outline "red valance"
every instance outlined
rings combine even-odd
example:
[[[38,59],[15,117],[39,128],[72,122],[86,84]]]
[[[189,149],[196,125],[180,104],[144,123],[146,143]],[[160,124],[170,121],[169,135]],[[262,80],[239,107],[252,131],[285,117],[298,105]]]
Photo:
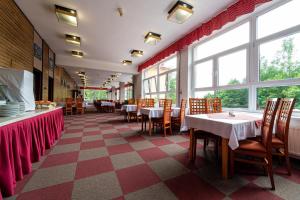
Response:
[[[181,50],[185,47],[191,44],[195,41],[201,39],[202,37],[210,35],[214,31],[222,28],[226,24],[233,21],[238,17],[252,12],[255,10],[256,6],[268,2],[272,0],[239,0],[238,2],[230,6],[225,10],[207,22],[203,24],[194,30],[175,42],[165,49],[158,53],[154,56],[142,64],[137,67],[139,72],[148,67],[154,64],[176,52]]]
[[[110,90],[108,88],[96,87],[85,87],[81,86],[80,89],[84,89],[95,90]]]

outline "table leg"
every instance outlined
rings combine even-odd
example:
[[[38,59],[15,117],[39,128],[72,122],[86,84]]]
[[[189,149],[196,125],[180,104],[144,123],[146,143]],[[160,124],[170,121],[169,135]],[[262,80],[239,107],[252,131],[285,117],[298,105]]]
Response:
[[[149,118],[149,134],[151,137],[152,133],[152,122],[150,116]]]
[[[196,150],[195,145],[195,141],[194,130],[192,127],[190,130],[190,141],[189,154],[190,160],[193,161],[195,160],[195,156],[196,152],[195,152]]]
[[[144,120],[144,115],[141,115],[141,127],[142,125],[141,130],[142,134],[144,131],[144,124],[143,126]]]
[[[131,113],[127,112],[127,121],[130,122],[130,114]]]
[[[229,140],[225,138],[222,138],[222,178],[226,180],[227,178],[228,180],[228,144]]]

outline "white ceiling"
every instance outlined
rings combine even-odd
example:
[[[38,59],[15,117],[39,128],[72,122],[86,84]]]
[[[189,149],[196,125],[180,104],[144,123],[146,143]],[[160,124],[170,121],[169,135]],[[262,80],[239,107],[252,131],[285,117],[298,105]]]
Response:
[[[191,31],[236,1],[237,0],[186,0],[194,5],[194,13],[190,19],[183,24],[177,24],[167,20],[167,13],[177,0],[15,0],[19,6],[35,27],[35,28],[56,54],[56,58],[57,64],[67,68],[71,66],[75,67],[114,71],[115,72],[137,73],[137,66],[187,33]],[[63,23],[59,23],[54,12],[54,4],[76,9],[78,13],[78,27],[73,27]],[[149,31],[156,32],[162,34],[162,40],[155,46],[144,44],[144,35]],[[64,43],[64,34],[72,34],[80,36],[82,40],[81,48]],[[140,58],[131,58],[129,52],[132,49],[144,50],[144,56]],[[72,50],[82,50],[86,56],[82,59],[71,57],[69,51]],[[133,66],[123,66],[120,62],[125,59],[129,59],[133,61]],[[119,16],[116,10],[119,6],[122,8],[124,13],[123,17]]]
[[[91,69],[85,68],[86,69],[75,67],[66,67],[66,70],[75,81],[81,85],[80,77],[78,76],[77,72],[85,72],[85,73],[88,78],[87,82],[87,86],[96,87],[101,87],[104,81],[106,81],[111,75],[116,74],[115,72],[99,70],[95,69]],[[116,80],[112,82],[110,86],[119,87],[119,82],[123,82],[128,83],[128,82],[132,83],[132,74],[125,73],[121,73],[121,74]]]

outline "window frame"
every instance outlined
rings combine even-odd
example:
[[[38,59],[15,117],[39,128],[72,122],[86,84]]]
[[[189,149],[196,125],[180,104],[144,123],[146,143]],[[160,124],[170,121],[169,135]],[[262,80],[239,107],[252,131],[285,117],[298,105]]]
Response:
[[[258,31],[257,33],[258,24],[257,22],[259,17],[283,5],[292,1],[293,0],[285,0],[280,2],[276,2],[270,6],[252,14],[243,19],[238,21],[227,27],[209,36],[195,44],[191,45],[191,57],[192,63],[191,74],[192,72],[191,81],[191,93],[194,98],[196,92],[198,92],[223,90],[240,89],[248,88],[248,109],[241,109],[246,111],[255,112],[259,112],[256,107],[257,103],[257,89],[264,87],[293,86],[297,85],[300,86],[300,78],[289,79],[283,80],[278,80],[260,81],[259,77],[260,65],[260,60],[259,49],[260,45],[269,42],[295,34],[300,33],[300,24],[289,28],[266,36],[258,39]],[[197,46],[201,45],[229,31],[230,31],[247,22],[249,22],[249,43],[243,44],[207,57],[195,61],[196,56],[195,55]],[[219,73],[219,65],[218,60],[221,56],[225,56],[239,51],[245,49],[246,49],[247,55],[246,84],[220,86],[218,85]],[[199,88],[195,88],[195,67],[197,64],[205,62],[210,60],[214,61],[213,62],[213,83],[212,87]],[[240,109],[228,108],[231,110],[242,110]]]
[[[179,66],[179,57],[177,53],[175,53],[175,54],[161,61],[160,61],[150,67],[156,67],[157,69],[156,75],[149,77],[145,78],[145,70],[149,70],[149,68],[142,71],[142,92],[143,98],[148,95],[152,96],[153,95],[157,95],[157,97],[158,99],[160,95],[164,95],[167,96],[170,91],[168,87],[168,85],[166,85],[166,91],[160,91],[160,77],[166,75],[166,83],[168,83],[168,78],[169,78],[168,74],[175,72],[176,72],[176,102],[174,102],[172,103],[178,105],[178,93],[179,79],[178,81],[179,73],[178,74]],[[175,58],[175,56],[177,60],[176,64],[176,68],[172,69],[173,70],[166,71],[162,73],[159,73],[159,68],[160,64],[172,59]],[[150,88],[150,84],[149,79],[156,77],[156,92],[152,92]],[[149,89],[150,89],[149,93],[146,93],[144,87],[144,81],[148,81]]]

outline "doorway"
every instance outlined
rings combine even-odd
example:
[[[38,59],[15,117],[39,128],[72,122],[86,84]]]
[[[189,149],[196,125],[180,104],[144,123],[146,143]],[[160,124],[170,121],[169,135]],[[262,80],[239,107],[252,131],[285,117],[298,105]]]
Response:
[[[33,75],[34,81],[33,85],[35,100],[36,101],[42,100],[42,72],[39,70],[35,68],[33,68]]]
[[[50,77],[48,79],[48,99],[49,101],[53,101],[53,97],[54,87],[54,79]]]

